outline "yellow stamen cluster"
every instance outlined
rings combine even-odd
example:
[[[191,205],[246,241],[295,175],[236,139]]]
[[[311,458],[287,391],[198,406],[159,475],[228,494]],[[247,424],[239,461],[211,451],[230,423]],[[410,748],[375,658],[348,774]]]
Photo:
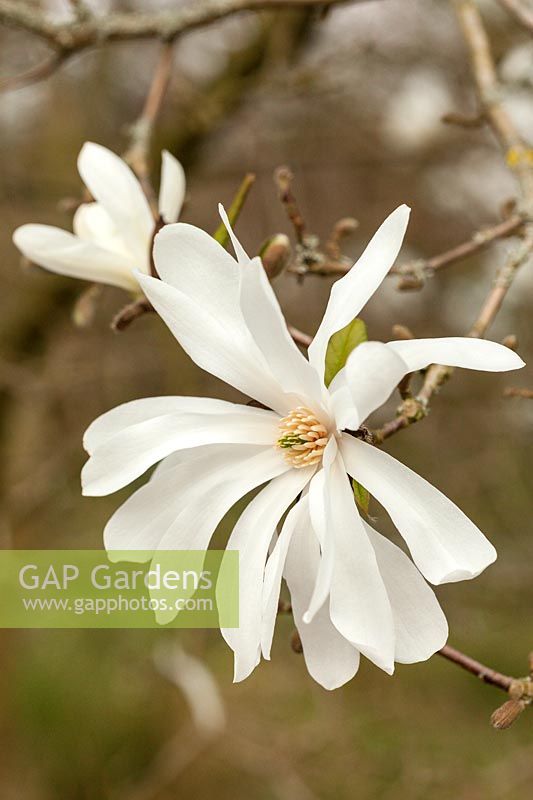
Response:
[[[326,427],[320,423],[309,409],[304,407],[298,407],[287,416],[280,420],[279,426],[280,430],[280,436],[275,446],[283,450],[285,459],[292,467],[299,468],[317,464],[321,459],[328,440],[328,435]]]

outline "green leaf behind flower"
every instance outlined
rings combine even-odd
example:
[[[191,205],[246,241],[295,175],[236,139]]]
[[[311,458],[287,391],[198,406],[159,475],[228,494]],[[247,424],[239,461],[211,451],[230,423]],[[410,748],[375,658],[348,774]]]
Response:
[[[367,489],[364,487],[353,478],[352,482],[355,500],[360,509],[367,515],[369,511],[370,495]]]
[[[255,181],[255,175],[251,173],[246,174],[233,199],[230,206],[227,210],[228,218],[233,227],[238,219],[249,192]],[[227,247],[229,240],[229,234],[225,226],[222,222],[214,233],[215,240],[220,243],[223,247]]]
[[[325,362],[325,383],[328,387],[337,374],[345,365],[348,358],[352,351],[361,343],[367,341],[367,331],[365,323],[360,318],[356,318],[346,326],[331,336],[327,348]]]

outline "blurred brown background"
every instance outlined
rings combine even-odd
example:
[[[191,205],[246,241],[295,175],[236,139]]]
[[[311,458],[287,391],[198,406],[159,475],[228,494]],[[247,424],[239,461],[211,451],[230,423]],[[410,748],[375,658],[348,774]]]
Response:
[[[314,684],[289,645],[291,623],[280,618],[272,663],[263,663],[243,685],[232,685],[232,656],[216,631],[155,632],[57,631],[1,632],[1,759],[4,800],[212,797],[293,800],[372,798],[507,800],[529,796],[533,779],[533,729],[527,713],[506,733],[491,731],[487,718],[503,696],[436,656],[426,664],[399,668],[392,679],[365,662],[353,683],[331,694]],[[289,163],[296,174],[295,187],[310,228],[324,237],[340,216],[355,215],[361,225],[345,248],[354,258],[388,212],[403,201],[414,208],[402,259],[432,255],[467,238],[474,229],[497,220],[500,207],[516,190],[489,131],[443,126],[441,114],[476,111],[463,44],[450,6],[441,0],[379,0],[333,10],[323,21],[309,11],[242,15],[185,36],[177,45],[174,76],[154,142],[153,165],[159,171],[159,150],[165,146],[182,159],[188,174],[188,201],[184,219],[211,230],[217,225],[216,202],[229,200],[247,169],[259,176],[237,228],[252,253],[270,233],[290,232],[271,177],[278,164]],[[85,139],[124,152],[128,127],[140,112],[157,56],[156,43],[117,44],[76,57],[50,79],[0,97],[2,281],[0,327],[1,542],[4,547],[100,547],[104,522],[130,490],[108,498],[81,498],[82,433],[93,417],[128,399],[163,393],[237,396],[194,366],[155,315],[144,317],[119,336],[109,331],[109,319],[128,299],[117,290],[105,289],[91,327],[78,330],[71,321],[73,303],[85,285],[21,265],[10,234],[22,222],[47,222],[70,228],[70,216],[60,209],[62,199],[81,195],[75,157]],[[506,384],[533,385],[531,367],[515,377],[458,372],[435,401],[428,419],[389,441],[385,448],[438,486],[475,520],[499,549],[499,561],[476,581],[437,590],[451,624],[451,643],[508,674],[524,673],[532,638],[531,434],[533,417],[532,401],[503,399]],[[393,323],[407,324],[418,336],[461,335],[471,324],[510,243],[501,242],[487,253],[443,270],[419,292],[398,292],[390,278],[364,312],[372,338],[389,339]],[[526,137],[533,140],[533,41],[490,0],[481,4],[506,86],[505,104]],[[312,334],[327,299],[328,280],[310,277],[301,285],[288,275],[275,281],[288,320]],[[514,332],[526,361],[533,360],[531,318],[533,275],[525,268],[489,335],[497,341]],[[219,687],[204,691],[184,669],[181,690],[161,675],[152,662],[155,645],[176,637]],[[40,61],[45,46],[21,32],[1,30],[0,73],[10,75]],[[162,2],[94,2],[95,10],[164,7]],[[59,17],[68,13],[68,3],[57,0],[46,6]],[[384,511],[373,505],[381,531],[392,531]],[[224,713],[209,693],[219,691]]]

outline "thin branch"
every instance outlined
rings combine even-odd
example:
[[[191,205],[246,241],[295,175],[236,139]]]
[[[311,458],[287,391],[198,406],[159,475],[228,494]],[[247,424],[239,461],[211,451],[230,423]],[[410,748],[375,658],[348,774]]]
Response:
[[[524,236],[517,249],[511,252],[499,273],[483,304],[476,320],[467,335],[476,338],[484,336],[498,313],[520,267],[532,258],[533,250],[533,224],[530,219],[533,206],[533,169],[527,157],[527,149],[500,101],[501,94],[489,41],[477,4],[472,0],[452,0],[469,51],[472,73],[482,109],[503,150],[507,163],[512,164],[520,187],[524,217],[523,228]],[[380,443],[392,435],[425,417],[432,397],[452,375],[454,370],[449,366],[434,364],[426,372],[423,385],[416,398],[410,398],[402,403],[395,418],[373,433],[375,442]],[[511,152],[515,156],[511,161],[508,156]]]
[[[498,672],[491,668],[486,666],[460,651],[446,644],[442,649],[438,651],[439,655],[452,662],[474,675],[484,682],[508,692],[514,680],[513,678]]]
[[[274,177],[276,184],[278,188],[279,198],[293,227],[297,243],[303,246],[305,241],[306,227],[305,221],[299,207],[292,189],[292,184],[294,177],[290,169],[284,165],[276,169]]]
[[[462,260],[485,249],[497,240],[504,238],[520,231],[524,223],[523,217],[519,215],[514,215],[508,219],[495,225],[478,230],[466,241],[446,251],[426,259],[420,259],[411,261],[392,268],[389,275],[412,279],[419,282],[419,287],[423,285],[424,277],[433,275],[437,270]]]
[[[120,312],[114,317],[111,323],[111,328],[116,332],[122,331],[138,318],[145,315],[145,314],[154,312],[155,310],[151,304],[145,297],[129,304],[122,308]]]
[[[323,9],[350,2],[355,3],[366,2],[370,0],[204,0],[201,4],[192,0],[184,7],[172,10],[145,12],[120,12],[102,16],[93,15],[82,0],[70,0],[75,12],[72,20],[58,23],[49,18],[45,13],[18,0],[0,0],[0,24],[24,30],[46,41],[57,52],[54,61],[46,62],[47,68],[36,69],[9,79],[8,88],[24,85],[46,78],[68,57],[84,50],[110,42],[156,38],[168,42],[182,34],[240,12],[274,9],[307,8],[318,7]],[[26,78],[30,72],[31,81]]]
[[[312,337],[309,335],[301,331],[297,328],[293,326],[289,325],[288,328],[290,334],[295,343],[300,345],[305,348],[308,348],[312,341]]]
[[[349,2],[364,2],[367,0],[205,0],[201,3],[191,1],[186,6],[173,10],[146,12],[116,12],[103,17],[92,16],[82,21],[56,23],[45,14],[17,0],[0,0],[0,23],[28,31],[65,50],[78,51],[111,41],[153,38],[169,39],[185,32],[211,23],[239,12],[289,8],[326,7]]]
[[[88,6],[86,5],[85,0],[69,0],[73,12],[75,17],[79,21],[86,21],[92,17],[92,13]]]
[[[507,397],[519,398],[528,399],[533,399],[533,389],[524,388],[516,387],[507,387],[504,391],[504,396]]]
[[[501,6],[509,12],[520,24],[533,33],[533,11],[524,8],[520,0],[498,0]]]
[[[524,142],[502,103],[502,91],[499,82],[490,43],[477,3],[473,0],[452,0],[469,54],[472,72],[480,105],[494,133],[499,141],[507,161],[513,165],[521,190],[525,213],[531,216],[533,201],[533,171],[530,164],[529,149]]]
[[[63,50],[54,50],[50,56],[35,66],[21,73],[0,80],[0,93],[11,91],[17,89],[36,83],[49,77],[61,66],[68,56]]]
[[[160,114],[172,75],[174,48],[174,42],[168,42],[163,44],[141,115],[133,124],[130,131],[131,143],[124,157],[135,172],[149,200],[154,204],[154,191],[150,179],[150,167],[149,160],[150,146],[156,122]]]

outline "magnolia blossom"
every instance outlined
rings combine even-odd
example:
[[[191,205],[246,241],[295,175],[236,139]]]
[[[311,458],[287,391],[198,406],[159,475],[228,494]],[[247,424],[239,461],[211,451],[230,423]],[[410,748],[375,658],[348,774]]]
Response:
[[[78,171],[95,202],[80,205],[75,214],[73,222],[74,234],[49,225],[27,224],[18,228],[13,235],[14,243],[29,260],[55,273],[116,286],[134,292],[140,292],[139,283],[135,273],[150,274],[150,252],[156,222],[140,183],[126,163],[112,151],[90,142],[84,145],[78,158]],[[185,178],[182,166],[169,152],[163,150],[159,206],[159,213],[165,223],[175,223],[179,216],[185,195]]]
[[[243,511],[226,546],[240,552],[240,628],[221,631],[235,654],[235,681],[251,674],[261,657],[269,658],[282,577],[286,579],[308,670],[328,690],[342,685],[357,672],[361,653],[391,675],[395,662],[409,663],[428,659],[447,639],[447,622],[428,581],[435,584],[473,578],[497,557],[494,548],[476,526],[443,494],[388,454],[344,432],[357,429],[367,416],[388,398],[403,376],[434,363],[491,371],[504,371],[524,366],[515,352],[489,341],[460,338],[361,343],[327,389],[323,378],[329,337],[355,319],[398,257],[410,210],[402,205],[385,220],[352,270],[333,285],[327,307],[306,359],[293,342],[259,258],[250,259],[230,230],[237,261],[206,233],[188,224],[168,225],[156,236],[154,258],[160,279],[138,275],[143,291],[196,364],[271,410],[200,397],[154,397],[126,403],[98,418],[87,430],[84,443],[90,457],[81,476],[85,495],[105,495],[118,490],[160,462],[148,483],[136,491],[116,512],[105,528],[105,546],[111,550],[206,549],[219,520],[246,493],[263,486]],[[360,517],[348,476],[353,477],[385,507],[406,543],[413,560]],[[277,525],[289,507],[278,537]]]

